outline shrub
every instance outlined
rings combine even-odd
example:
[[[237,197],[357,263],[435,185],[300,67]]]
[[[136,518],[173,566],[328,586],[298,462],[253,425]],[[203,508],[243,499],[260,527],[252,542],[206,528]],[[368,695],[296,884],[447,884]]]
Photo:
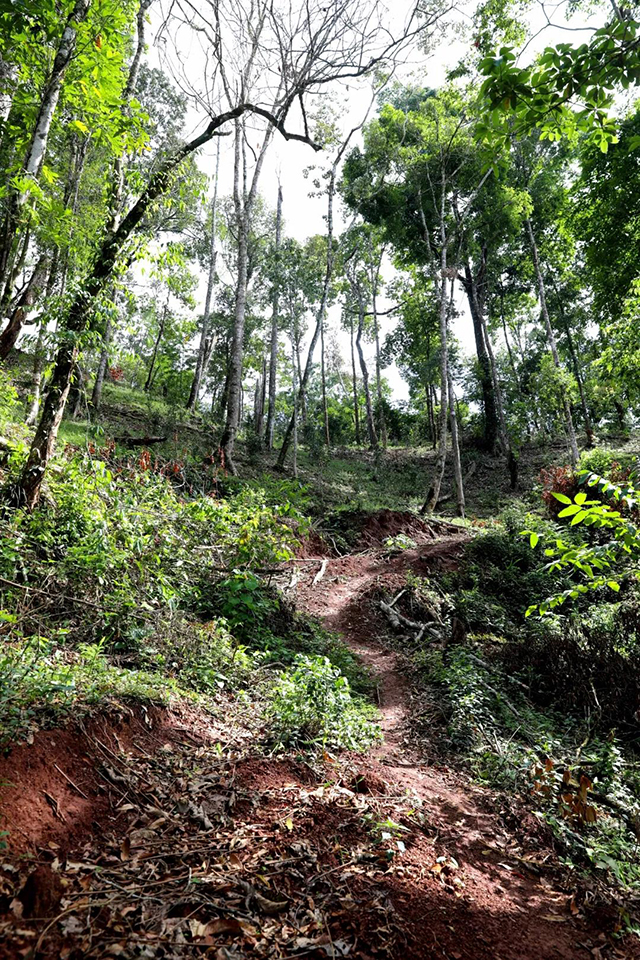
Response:
[[[313,657],[298,655],[293,670],[281,673],[273,691],[269,710],[272,718],[274,736],[277,742],[283,745],[298,743],[337,748],[364,750],[379,737],[379,730],[370,718],[372,709],[353,696],[348,679],[325,657]]]
[[[10,420],[18,404],[18,393],[11,379],[6,372],[0,369],[0,426],[3,426],[6,422]]]

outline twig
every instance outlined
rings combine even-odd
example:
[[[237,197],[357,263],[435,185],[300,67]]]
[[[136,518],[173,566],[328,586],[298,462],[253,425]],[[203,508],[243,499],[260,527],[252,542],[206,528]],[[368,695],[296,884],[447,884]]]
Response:
[[[398,593],[396,597],[392,599],[388,606],[390,608],[394,607],[395,605],[398,601],[406,592],[406,588],[404,588]]]
[[[55,762],[54,766],[58,771],[71,786],[77,791],[79,795],[86,799],[89,799],[86,793],[81,790]]]
[[[328,558],[323,558],[321,566],[318,572],[315,576],[313,580],[313,585],[317,584],[323,577],[328,565]]]

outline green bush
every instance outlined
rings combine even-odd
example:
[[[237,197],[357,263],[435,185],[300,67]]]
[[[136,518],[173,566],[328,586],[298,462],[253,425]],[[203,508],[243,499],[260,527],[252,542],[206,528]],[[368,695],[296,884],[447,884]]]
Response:
[[[272,718],[274,736],[277,742],[283,745],[299,743],[328,747],[364,750],[379,737],[378,729],[371,719],[372,709],[353,695],[348,681],[327,657],[312,657],[298,655],[293,670],[281,673],[272,694],[269,710]]]
[[[601,446],[581,452],[578,470],[587,470],[600,476],[609,476],[613,465],[622,470],[638,470],[638,459],[636,455]]]
[[[516,503],[502,513],[499,525],[477,536],[467,545],[460,573],[452,578],[451,587],[455,589],[454,601],[457,615],[471,630],[492,631],[514,639],[522,634],[526,610],[530,606],[532,597],[544,597],[566,585],[568,578],[565,572],[548,572],[540,557],[532,551],[527,540],[522,535],[522,531],[533,526],[550,537],[557,536],[558,528],[554,523],[530,512],[523,504]]]

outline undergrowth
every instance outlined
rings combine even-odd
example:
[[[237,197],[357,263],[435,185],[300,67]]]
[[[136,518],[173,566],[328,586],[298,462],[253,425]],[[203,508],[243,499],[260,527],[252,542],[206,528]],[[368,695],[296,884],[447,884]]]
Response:
[[[116,695],[163,702],[187,695],[214,711],[221,692],[255,708],[266,720],[265,742],[364,748],[376,734],[365,700],[370,683],[345,645],[310,621],[298,617],[270,583],[270,570],[291,558],[299,536],[307,530],[303,489],[288,482],[229,484],[229,494],[221,497],[217,485],[204,495],[189,495],[171,472],[153,469],[150,458],[122,456],[111,446],[99,452],[89,444],[83,449],[70,445],[55,458],[41,507],[32,513],[4,506],[0,540],[0,742],[5,744],[40,725],[58,722],[66,715]],[[18,432],[2,449],[0,480],[9,485],[22,464],[26,447]],[[283,683],[300,709],[281,711]],[[326,679],[327,694],[318,695]],[[289,485],[295,496],[285,496]]]
[[[429,738],[443,756],[457,756],[480,782],[518,798],[523,810],[531,809],[552,833],[565,861],[637,896],[640,892],[640,865],[637,854],[640,837],[640,757],[637,734],[640,645],[636,634],[640,607],[640,591],[631,587],[614,603],[605,591],[593,603],[580,598],[560,614],[537,619],[524,616],[531,601],[565,587],[570,580],[568,572],[549,571],[521,532],[531,527],[532,517],[525,507],[511,506],[500,524],[469,542],[460,570],[427,579],[407,575],[407,591],[398,605],[414,621],[442,624],[443,642],[421,640],[412,646],[403,640],[403,650],[411,658],[418,686],[430,692],[424,709]],[[554,521],[535,516],[535,526],[550,535],[557,531]]]

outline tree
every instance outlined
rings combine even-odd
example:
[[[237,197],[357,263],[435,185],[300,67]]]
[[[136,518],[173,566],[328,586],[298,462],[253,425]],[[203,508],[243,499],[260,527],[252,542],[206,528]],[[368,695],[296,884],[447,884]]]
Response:
[[[421,264],[428,273],[438,307],[438,326],[440,337],[440,404],[438,430],[438,454],[432,483],[423,509],[433,510],[438,502],[446,461],[449,382],[447,347],[447,334],[451,298],[448,282],[459,274],[456,264],[462,239],[462,228],[476,198],[490,174],[489,170],[466,184],[463,202],[459,201],[456,191],[460,166],[464,163],[468,117],[460,98],[452,91],[444,91],[439,97],[425,92],[417,98],[409,91],[409,105],[418,108],[405,110],[406,92],[397,90],[365,132],[363,151],[355,147],[345,165],[345,195],[347,202],[369,222],[381,228],[396,250],[401,265]]]
[[[302,132],[295,132],[285,126],[293,105],[303,103],[305,96],[322,90],[332,81],[364,74],[397,50],[401,41],[378,30],[380,12],[375,1],[355,12],[348,0],[336,0],[328,5],[307,7],[304,18],[288,17],[292,7],[260,3],[251,19],[239,18],[223,4],[213,8],[213,21],[208,19],[211,9],[206,3],[200,12],[190,6],[186,24],[191,31],[196,27],[207,40],[210,58],[206,102],[209,118],[204,130],[162,160],[117,226],[106,231],[85,279],[65,314],[63,336],[49,383],[49,388],[27,461],[12,495],[31,508],[37,503],[44,474],[54,448],[76,363],[87,333],[91,331],[96,297],[114,275],[119,263],[135,255],[128,245],[130,238],[154,203],[168,190],[184,160],[219,133],[220,129],[248,114],[265,121],[287,139],[295,139],[315,146],[304,109],[302,113]],[[236,425],[231,422],[239,401],[239,379],[234,372],[233,396],[229,398],[225,444],[231,456]],[[234,339],[237,347],[242,309],[239,301]],[[233,370],[238,371],[238,349],[232,351]],[[274,86],[267,82],[274,74],[280,78]],[[264,81],[260,88],[253,81],[257,75]],[[238,68],[232,76],[229,72],[230,63]],[[428,21],[422,21],[418,29],[424,29]],[[122,113],[119,103],[112,108]],[[253,92],[257,99],[247,99]]]

